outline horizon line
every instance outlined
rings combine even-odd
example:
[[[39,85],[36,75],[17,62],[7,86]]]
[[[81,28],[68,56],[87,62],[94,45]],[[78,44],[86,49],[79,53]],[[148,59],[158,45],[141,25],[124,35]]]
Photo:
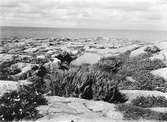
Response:
[[[149,29],[129,29],[121,28],[123,29],[113,28],[86,28],[80,27],[82,28],[76,27],[56,27],[42,26],[15,26],[11,25],[13,26],[4,25],[0,25],[0,29],[2,27],[11,27],[26,28],[43,28],[56,29],[56,28],[59,29],[82,29],[93,30],[97,30],[95,29],[100,30],[123,30],[127,31],[125,30],[130,31],[167,31],[167,30],[159,30],[151,29],[153,30]]]

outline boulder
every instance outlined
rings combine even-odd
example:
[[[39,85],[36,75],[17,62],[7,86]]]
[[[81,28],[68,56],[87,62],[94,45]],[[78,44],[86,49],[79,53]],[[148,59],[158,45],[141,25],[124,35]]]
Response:
[[[151,72],[152,74],[158,77],[161,77],[165,79],[166,81],[167,79],[167,68],[162,68],[152,71]]]

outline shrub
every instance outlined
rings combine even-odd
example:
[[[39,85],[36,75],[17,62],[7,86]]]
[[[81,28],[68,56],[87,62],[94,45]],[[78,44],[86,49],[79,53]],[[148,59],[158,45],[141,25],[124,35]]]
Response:
[[[41,93],[38,93],[34,91],[31,90],[33,89],[27,89],[27,88],[18,92],[16,91],[12,91],[14,92],[4,94],[0,100],[0,120],[3,121],[9,121],[16,120],[16,121],[24,119],[34,119],[38,117],[38,112],[35,108],[40,105],[44,105],[48,103],[47,102]],[[28,91],[29,90],[31,91]]]
[[[162,51],[156,46],[152,46],[154,47],[149,47],[145,48],[144,52],[145,51],[149,53],[156,53]]]
[[[76,57],[65,51],[62,52],[55,57],[58,58],[60,60],[61,60],[62,63],[67,62],[65,63],[70,64],[72,60],[74,60]]]
[[[24,119],[35,119],[39,117],[38,111],[35,108],[40,105],[46,105],[47,103],[46,99],[44,98],[43,94],[45,91],[45,86],[43,81],[43,77],[42,77],[38,74],[42,72],[44,76],[46,74],[44,73],[43,72],[43,68],[39,68],[39,72],[33,77],[29,80],[33,83],[29,85],[22,85],[18,91],[13,91],[9,93],[5,93],[0,99],[0,120],[3,121],[11,121],[16,120],[16,121]]]

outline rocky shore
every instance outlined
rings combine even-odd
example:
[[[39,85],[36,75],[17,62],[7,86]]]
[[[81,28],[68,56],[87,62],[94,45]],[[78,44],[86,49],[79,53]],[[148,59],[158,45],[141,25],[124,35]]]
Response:
[[[15,39],[1,42],[0,49],[0,96],[4,96],[4,93],[19,89],[23,85],[31,84],[29,81],[34,74],[38,74],[40,66],[44,67],[49,75],[47,75],[44,81],[48,88],[52,84],[51,80],[46,79],[51,75],[56,75],[55,71],[63,72],[61,77],[65,83],[64,77],[76,67],[84,66],[82,67],[93,66],[101,68],[112,66],[109,70],[116,71],[112,68],[117,66],[117,62],[113,64],[113,59],[101,60],[110,57],[126,58],[126,63],[123,62],[121,66],[122,70],[118,69],[118,73],[113,77],[119,76],[128,72],[119,82],[118,88],[122,94],[126,95],[126,102],[120,104],[133,104],[133,100],[140,98],[141,96],[148,97],[153,96],[155,97],[160,96],[167,99],[166,93],[167,89],[167,41],[163,41],[152,43],[146,43],[138,41],[132,41],[123,39],[105,38],[100,37],[96,39],[80,39],[58,38],[51,38],[41,39],[37,38],[23,39]],[[167,106],[159,106],[155,105],[150,107],[145,107],[153,113],[155,112],[159,112],[157,118],[151,116],[150,118],[144,117],[147,113],[136,119],[129,117],[129,118],[119,109],[118,105],[113,102],[109,102],[93,95],[90,100],[86,99],[83,99],[82,95],[70,95],[66,93],[61,96],[59,94],[55,97],[55,90],[53,94],[51,89],[47,89],[47,91],[44,95],[48,102],[48,105],[41,105],[36,108],[42,116],[34,121],[41,121],[72,122],[76,122],[95,121],[99,122],[120,121],[154,121],[167,120],[160,118],[161,115],[165,116],[167,112]],[[136,70],[133,65],[132,67],[130,62],[134,63],[136,60]],[[144,75],[143,71],[150,76],[142,76],[139,78],[140,74]],[[145,82],[150,80],[151,83],[146,87]],[[136,75],[133,71],[129,71],[131,69],[135,69]],[[70,85],[69,89],[73,87]],[[87,70],[83,69],[86,73]],[[53,79],[58,77],[54,76]],[[142,64],[142,66],[138,65]],[[69,82],[73,82],[69,80]]]

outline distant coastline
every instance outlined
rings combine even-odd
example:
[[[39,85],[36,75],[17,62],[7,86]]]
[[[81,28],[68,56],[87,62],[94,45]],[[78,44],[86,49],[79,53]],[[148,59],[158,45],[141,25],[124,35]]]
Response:
[[[116,29],[112,28],[114,29],[110,28],[79,28],[75,27],[77,28],[73,27],[49,27],[45,26],[47,27],[40,26],[42,27],[36,26],[6,26],[0,25],[1,30],[3,28],[32,28],[36,29],[34,28],[47,29],[74,29],[78,30],[76,29],[89,30],[102,30],[106,31],[104,30],[113,31],[121,31],[119,30],[126,31],[156,31],[157,32],[158,31],[163,32],[167,32],[167,30],[152,30],[146,29],[148,30],[138,29],[118,29],[114,28]]]
[[[129,30],[105,29],[97,29],[89,28],[91,29],[83,28],[63,28],[45,27],[25,27],[19,26],[21,27],[13,26],[0,26],[1,36],[0,34],[1,39],[14,37],[23,38],[32,38],[36,37],[43,38],[58,37],[77,38],[89,38],[106,37],[110,38],[111,37],[118,38],[122,38],[132,40],[149,41],[162,41],[167,40],[167,31],[160,31],[150,30],[152,31],[146,30]]]

